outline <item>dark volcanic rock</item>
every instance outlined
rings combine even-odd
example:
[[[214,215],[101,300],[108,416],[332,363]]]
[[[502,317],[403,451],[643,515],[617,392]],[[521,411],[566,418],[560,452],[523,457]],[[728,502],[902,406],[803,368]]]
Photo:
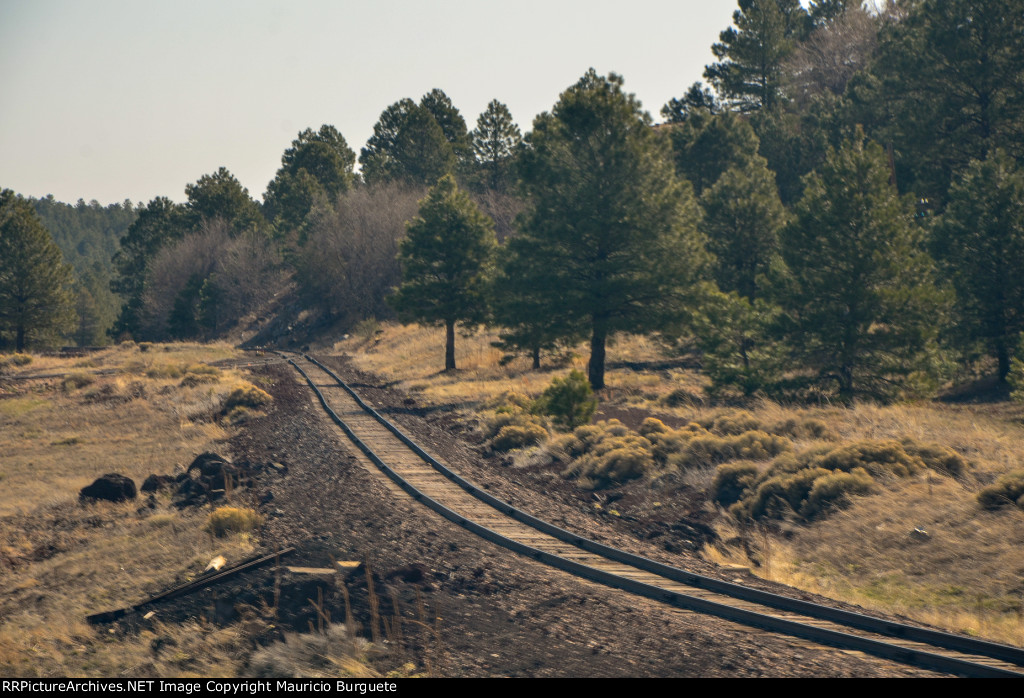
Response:
[[[156,492],[161,490],[174,484],[176,479],[172,476],[166,476],[151,474],[143,483],[140,489],[143,492]]]
[[[120,502],[136,498],[137,493],[134,481],[128,477],[115,473],[111,473],[103,475],[88,486],[81,489],[79,496],[80,500],[100,500],[116,502]]]

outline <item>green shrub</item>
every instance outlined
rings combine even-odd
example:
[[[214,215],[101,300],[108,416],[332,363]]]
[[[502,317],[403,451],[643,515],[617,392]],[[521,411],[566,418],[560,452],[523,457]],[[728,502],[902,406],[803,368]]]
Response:
[[[530,423],[522,424],[511,423],[502,427],[491,441],[491,445],[494,450],[503,452],[535,445],[547,439],[549,433],[542,425]]]
[[[535,411],[549,416],[558,424],[571,429],[589,423],[597,410],[597,400],[587,378],[581,372],[574,370],[564,378],[554,378],[551,384],[535,402]]]
[[[718,466],[709,494],[712,500],[727,508],[741,499],[745,491],[751,488],[759,475],[759,470],[756,464],[748,461],[739,461]]]
[[[254,409],[258,409],[271,403],[273,398],[264,391],[249,383],[238,383],[225,399],[222,409],[222,413],[227,414],[235,407],[240,406]]]
[[[996,509],[1003,506],[1015,504],[1024,510],[1024,469],[1010,472],[1000,477],[995,483],[984,488],[977,494],[977,500],[982,507],[988,509]]]
[[[226,506],[218,508],[209,515],[205,529],[213,535],[221,538],[229,533],[243,533],[252,531],[263,524],[265,518],[252,509]]]
[[[213,366],[206,364],[199,363],[188,365],[184,372],[198,375],[221,376],[221,370]]]

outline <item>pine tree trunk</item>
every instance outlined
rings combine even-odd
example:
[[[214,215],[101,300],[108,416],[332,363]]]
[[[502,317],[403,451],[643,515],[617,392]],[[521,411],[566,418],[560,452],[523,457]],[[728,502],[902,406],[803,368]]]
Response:
[[[455,353],[455,334],[454,330],[455,324],[455,320],[446,320],[446,341],[445,364],[445,371],[456,370]]]
[[[532,350],[532,354],[533,362],[532,366],[533,370],[538,370],[541,368],[540,359],[540,347],[537,345],[535,345]]]
[[[17,327],[16,338],[16,351],[21,352],[25,349],[25,329],[23,325],[19,324]]]
[[[605,348],[607,336],[607,329],[603,321],[596,321],[595,319],[591,343],[591,354],[588,369],[588,377],[593,391],[604,389]]]
[[[1009,350],[1005,341],[998,340],[996,349],[998,365],[998,378],[1000,383],[1006,383],[1010,368],[1011,359]]]

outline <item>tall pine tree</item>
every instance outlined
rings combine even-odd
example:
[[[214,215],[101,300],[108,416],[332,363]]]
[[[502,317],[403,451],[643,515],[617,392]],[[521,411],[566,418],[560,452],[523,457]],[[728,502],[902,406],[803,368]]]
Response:
[[[690,186],[676,178],[667,141],[650,129],[651,119],[634,96],[624,92],[621,76],[598,76],[593,68],[563,94],[551,112],[538,116],[521,157],[521,177],[533,208],[524,219],[522,251],[531,268],[548,271],[546,288],[560,301],[566,335],[585,325],[590,336],[589,379],[594,390],[604,388],[606,341],[616,331],[640,332],[657,330],[682,312],[687,293],[706,266],[707,256],[696,227],[700,214]]]
[[[714,86],[725,103],[732,108],[745,112],[761,109],[772,109],[782,104],[782,65],[806,30],[807,16],[798,0],[738,0],[739,9],[733,13],[733,26],[720,33],[720,41],[712,45],[712,51],[719,62],[706,66],[704,77]]]
[[[29,203],[8,188],[0,191],[0,338],[12,340],[16,351],[22,351],[31,343],[54,338],[70,328],[74,321],[74,309],[71,291],[72,279],[72,267],[64,262],[61,252]]]
[[[483,322],[486,314],[486,297],[496,243],[492,221],[479,211],[467,194],[459,190],[452,175],[445,175],[421,202],[418,216],[408,222],[408,236],[401,242],[399,254],[403,281],[391,299],[392,305],[403,319],[444,325],[446,332],[445,370],[455,370],[455,327],[457,322]]]
[[[965,330],[968,337],[982,339],[996,360],[999,380],[1005,381],[1010,369],[1010,360],[1020,335],[1024,330],[1024,171],[1004,151],[996,151],[984,161],[973,161],[967,170],[951,187],[949,204],[933,232],[932,249],[957,290],[957,309],[960,319],[960,329]]]
[[[814,373],[822,387],[833,386],[845,402],[859,395],[885,397],[909,388],[911,374],[926,375],[929,371],[927,356],[945,305],[932,280],[933,264],[923,249],[923,231],[913,223],[913,209],[892,187],[886,157],[880,146],[866,141],[860,128],[853,140],[845,141],[839,150],[830,150],[820,171],[809,176],[793,223],[782,232],[782,253],[792,275],[792,289],[786,300],[792,323],[791,344],[800,364]]]

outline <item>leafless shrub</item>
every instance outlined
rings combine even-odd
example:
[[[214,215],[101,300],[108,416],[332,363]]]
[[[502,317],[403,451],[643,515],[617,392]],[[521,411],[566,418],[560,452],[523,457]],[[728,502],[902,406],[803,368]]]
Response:
[[[190,295],[198,313],[202,315],[202,334],[215,335],[231,327],[246,314],[259,311],[287,286],[288,280],[280,257],[269,240],[257,233],[232,236],[229,226],[221,219],[203,222],[198,231],[163,249],[153,261],[144,298],[144,330],[146,335],[159,339],[168,337],[170,319],[176,303],[182,303],[183,294]]]
[[[815,30],[794,52],[788,60],[784,69],[788,77],[787,91],[800,103],[806,103],[815,95],[828,91],[840,96],[854,74],[865,66],[877,46],[879,19],[865,9],[852,7],[832,22]]]
[[[424,196],[424,190],[396,184],[383,184],[378,186],[356,189],[339,198],[336,204],[322,206],[313,212],[307,222],[306,239],[296,254],[297,280],[300,291],[305,300],[330,315],[351,323],[370,317],[386,319],[394,315],[384,299],[401,280],[401,270],[397,261],[398,243],[405,233],[405,223],[417,214],[419,199]]]

